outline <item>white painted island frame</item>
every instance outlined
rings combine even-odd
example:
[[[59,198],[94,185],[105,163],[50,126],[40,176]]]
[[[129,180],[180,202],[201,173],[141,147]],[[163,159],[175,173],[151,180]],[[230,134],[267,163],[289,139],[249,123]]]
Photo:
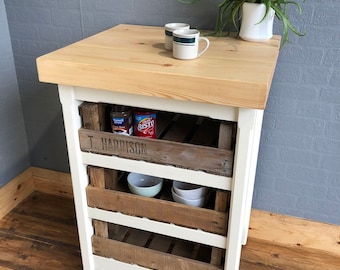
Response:
[[[276,64],[279,49],[280,37],[275,37],[266,43],[251,43],[232,38],[210,38],[211,44],[209,50],[201,58],[190,61],[182,61],[171,58],[171,53],[162,49],[163,29],[158,27],[120,25],[99,34],[38,58],[37,63],[40,82],[57,83],[63,111],[77,218],[81,250],[84,269],[132,269],[147,269],[140,266],[125,263],[112,259],[93,255],[91,238],[93,234],[92,219],[100,220],[144,230],[225,249],[225,270],[239,270],[241,247],[246,244],[263,114]],[[78,130],[81,126],[81,119],[78,112],[78,106],[84,101],[101,102],[209,117],[216,119],[237,122],[237,133],[233,173],[232,178],[170,166],[84,152],[80,150]],[[231,190],[231,195],[228,230],[226,237],[202,231],[88,207],[86,193],[88,184],[87,165],[93,165],[118,170],[137,172],[167,178],[199,184],[223,190]]]

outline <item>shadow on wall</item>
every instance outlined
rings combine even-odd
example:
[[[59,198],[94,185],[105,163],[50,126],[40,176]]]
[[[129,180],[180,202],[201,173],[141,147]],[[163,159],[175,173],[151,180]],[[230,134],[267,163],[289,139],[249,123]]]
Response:
[[[69,167],[67,150],[67,146],[64,128],[62,112],[60,102],[51,109],[37,109],[35,112],[36,117],[30,117],[30,120],[26,120],[28,139],[30,150],[31,160],[32,166],[40,167],[65,172],[69,172]],[[59,109],[54,108],[59,105]],[[54,89],[50,91],[58,91]],[[38,102],[37,105],[42,104]]]
[[[22,110],[14,68],[11,68],[11,57],[7,55],[3,57],[0,56],[0,121],[1,125],[0,132],[0,188],[23,171],[30,166],[30,160]]]
[[[30,160],[27,143],[26,134],[22,117],[22,111],[20,105],[20,99],[15,96],[14,91],[10,94],[8,93],[12,90],[11,86],[7,88],[0,88],[0,92],[2,93],[6,92],[7,98],[0,94],[1,101],[0,104],[0,120],[2,127],[0,130],[0,188],[20,173],[30,166]]]
[[[30,165],[29,160],[29,156],[26,154],[20,154],[22,155],[17,155],[15,160],[14,162],[10,162],[9,166],[3,167],[1,168],[0,173],[0,188],[1,188],[5,185],[11,180],[13,179],[22,172],[27,169]],[[0,162],[2,167],[3,165],[3,160],[7,160],[7,156],[4,155],[2,149],[0,149]]]

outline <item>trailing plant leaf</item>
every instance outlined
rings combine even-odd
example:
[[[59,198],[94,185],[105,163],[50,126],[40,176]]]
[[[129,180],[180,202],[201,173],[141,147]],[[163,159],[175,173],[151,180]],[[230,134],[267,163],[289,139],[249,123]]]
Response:
[[[215,27],[214,35],[223,36],[225,29],[229,23],[233,25],[239,31],[238,23],[240,11],[242,6],[244,2],[253,3],[264,4],[266,7],[265,15],[258,23],[262,23],[270,13],[271,8],[275,11],[275,15],[278,20],[282,21],[283,32],[283,36],[282,47],[289,41],[288,36],[290,30],[295,34],[299,36],[304,36],[306,33],[300,33],[293,25],[288,18],[287,9],[289,5],[293,5],[297,8],[300,15],[302,15],[302,9],[299,3],[295,1],[287,0],[221,0],[220,4],[218,4],[218,12]],[[202,0],[176,0],[182,3],[189,4],[193,4]]]
[[[195,3],[201,0],[177,0],[182,3],[189,4]]]

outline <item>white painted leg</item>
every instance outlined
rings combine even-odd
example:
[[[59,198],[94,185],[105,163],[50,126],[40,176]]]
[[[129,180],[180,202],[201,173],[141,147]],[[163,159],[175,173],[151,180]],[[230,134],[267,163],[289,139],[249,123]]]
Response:
[[[83,205],[87,205],[86,192],[86,187],[88,184],[88,177],[86,167],[82,162],[78,133],[78,130],[81,126],[81,120],[78,111],[78,106],[82,103],[74,99],[74,88],[70,86],[63,86],[59,85],[59,94],[62,105],[68,150],[74,196],[75,205],[77,217],[77,222],[80,244],[82,255],[83,269],[90,270],[94,270],[94,262],[92,252],[91,236],[93,235],[93,229],[91,220],[88,214],[87,207],[83,207]]]
[[[248,184],[251,161],[251,152],[253,145],[254,128],[256,116],[256,111],[249,109],[240,109],[239,112],[238,126],[234,165],[233,179],[231,191],[231,197],[229,218],[228,235],[226,250],[226,255],[225,270],[238,270],[240,261],[242,242],[244,238],[244,230],[245,212],[247,201],[248,190],[249,190]]]
[[[255,113],[255,121],[254,130],[252,138],[254,140],[252,141],[251,154],[250,152],[251,157],[249,169],[248,184],[248,189],[246,197],[247,202],[245,207],[243,227],[243,237],[242,244],[245,245],[247,241],[249,226],[251,211],[255,179],[259,147],[262,127],[263,111],[258,109]]]

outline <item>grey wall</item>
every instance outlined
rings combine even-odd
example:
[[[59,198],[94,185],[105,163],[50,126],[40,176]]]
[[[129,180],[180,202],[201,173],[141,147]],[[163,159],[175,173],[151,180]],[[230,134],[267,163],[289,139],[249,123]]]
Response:
[[[291,37],[293,44],[289,44],[281,51],[267,107],[265,113],[257,173],[253,207],[266,209],[277,212],[333,223],[340,224],[340,17],[340,0],[325,1],[309,0],[303,4],[304,12],[304,17],[295,19],[295,24],[308,33],[304,38]]]
[[[339,25],[340,1],[336,0],[325,1],[309,0],[303,4],[304,14],[303,18],[293,17],[295,24],[301,29],[307,31],[307,36],[302,38],[290,37],[293,43],[288,45],[281,51],[264,119],[254,197],[253,207],[340,225],[340,64],[340,30]],[[185,21],[200,28],[213,28],[216,11],[215,2],[204,0],[197,4],[190,6],[180,4],[175,0],[126,0],[122,1],[106,0],[32,0],[28,1],[12,0],[5,0],[14,54],[32,164],[38,166],[57,170],[68,171],[68,166],[61,110],[55,86],[38,83],[35,62],[35,57],[120,23],[155,25],[160,26],[172,21]],[[275,31],[280,34],[279,25],[276,21]]]
[[[1,125],[0,132],[0,187],[19,174],[30,165],[29,156],[22,110],[14,63],[13,55],[10,38],[4,1],[0,0],[0,121]]]

